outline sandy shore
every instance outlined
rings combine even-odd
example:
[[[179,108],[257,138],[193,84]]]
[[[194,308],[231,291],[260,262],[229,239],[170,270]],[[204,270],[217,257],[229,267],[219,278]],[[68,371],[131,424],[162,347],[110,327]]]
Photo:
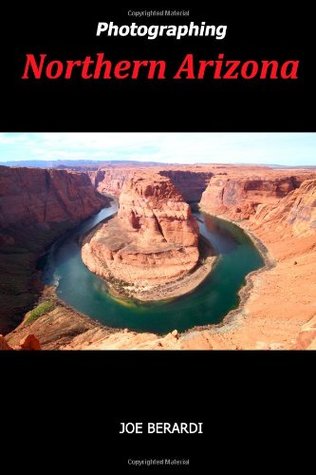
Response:
[[[182,296],[191,292],[199,286],[207,277],[211,272],[216,262],[217,258],[214,256],[212,257],[208,257],[204,263],[199,265],[195,271],[181,279],[177,281],[157,286],[154,288],[148,288],[144,287],[140,288],[126,286],[126,288],[127,296],[130,289],[134,299],[142,301],[155,301],[168,300]],[[112,292],[114,291],[114,295],[124,297],[126,293],[119,293],[115,291],[115,289],[109,290]]]
[[[266,246],[251,232],[245,227],[241,226],[241,223],[233,220],[228,220],[223,216],[213,216],[215,217],[236,225],[243,229],[246,234],[250,238],[262,257],[264,262],[264,266],[250,273],[246,277],[246,283],[238,290],[239,302],[237,307],[228,312],[220,323],[194,327],[183,332],[187,335],[191,332],[210,330],[217,332],[221,332],[228,331],[239,324],[244,319],[245,315],[244,310],[246,303],[250,296],[253,288],[255,279],[261,274],[274,267],[275,266],[275,262],[271,256]]]

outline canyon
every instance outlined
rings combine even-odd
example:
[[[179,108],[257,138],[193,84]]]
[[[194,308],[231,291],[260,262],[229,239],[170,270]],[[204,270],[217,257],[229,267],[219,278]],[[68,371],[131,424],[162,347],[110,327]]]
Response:
[[[1,322],[5,321],[6,305],[12,322],[12,316],[28,309],[30,300],[22,301],[34,286],[34,267],[37,257],[54,238],[103,206],[106,200],[99,193],[113,194],[121,201],[117,217],[100,225],[84,239],[82,250],[83,259],[91,270],[108,279],[110,270],[112,277],[133,287],[132,292],[147,293],[138,287],[147,279],[147,284],[159,287],[190,274],[197,264],[199,257],[196,226],[187,202],[193,203],[206,212],[234,222],[247,231],[263,254],[266,264],[264,268],[248,276],[246,286],[240,290],[240,305],[229,313],[221,324],[192,329],[182,334],[175,330],[165,335],[108,328],[74,311],[57,298],[52,289],[46,289],[55,305],[33,322],[26,313],[24,321],[16,327],[20,317],[14,323],[15,329],[5,337],[9,346],[19,348],[20,342],[30,334],[35,336],[43,349],[307,349],[315,349],[316,339],[315,282],[316,248],[316,171],[311,169],[278,169],[266,167],[218,165],[212,165],[133,167],[110,167],[84,173],[71,173],[65,171],[30,170],[26,179],[20,168],[15,172],[0,166],[1,202],[0,214],[1,234],[1,254],[6,260],[1,259],[1,290],[5,297]],[[14,282],[26,266],[29,270],[20,293]],[[50,193],[45,192],[47,180],[50,184]],[[56,191],[51,183],[59,183]]]
[[[13,168],[0,166],[0,284],[1,306],[0,332],[6,332],[16,326],[21,320],[26,310],[32,306],[42,287],[36,267],[37,259],[54,240],[83,220],[95,213],[109,203],[108,199],[96,193],[86,173],[69,172],[65,170],[22,168]]]

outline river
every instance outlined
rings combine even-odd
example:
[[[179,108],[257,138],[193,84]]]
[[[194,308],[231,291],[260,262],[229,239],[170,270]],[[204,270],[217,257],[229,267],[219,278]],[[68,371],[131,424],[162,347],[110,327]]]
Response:
[[[191,293],[170,301],[143,303],[117,300],[108,293],[104,281],[89,271],[82,262],[79,242],[80,238],[100,222],[111,217],[118,209],[113,201],[111,207],[102,209],[99,213],[90,218],[52,245],[49,251],[42,262],[42,277],[45,284],[56,285],[58,297],[78,311],[111,327],[153,332],[163,334],[175,329],[182,331],[196,326],[219,323],[229,311],[237,306],[239,302],[238,290],[244,285],[247,274],[263,266],[263,259],[251,240],[243,230],[234,224],[211,216],[201,212],[194,213],[199,223],[201,234],[209,240],[219,255],[215,268],[202,284]]]

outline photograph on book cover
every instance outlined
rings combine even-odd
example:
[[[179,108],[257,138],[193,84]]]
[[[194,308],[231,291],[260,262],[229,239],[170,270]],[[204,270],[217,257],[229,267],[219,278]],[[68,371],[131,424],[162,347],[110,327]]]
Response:
[[[290,11],[286,19],[267,9],[249,20],[237,5],[236,10],[223,8],[141,9],[130,6],[76,12],[76,18],[55,8],[42,23],[29,10],[15,19],[15,35],[10,34],[4,54],[3,88],[10,101],[4,101],[0,122],[0,332],[2,349],[82,350],[118,349],[170,350],[311,349],[315,347],[315,158],[316,132],[314,114],[305,113],[315,98],[313,68],[315,58],[307,52],[309,30],[296,13]]]
[[[1,349],[60,350],[162,350],[315,349],[316,337],[315,302],[316,258],[316,133],[0,133],[0,282],[1,302],[0,337]]]

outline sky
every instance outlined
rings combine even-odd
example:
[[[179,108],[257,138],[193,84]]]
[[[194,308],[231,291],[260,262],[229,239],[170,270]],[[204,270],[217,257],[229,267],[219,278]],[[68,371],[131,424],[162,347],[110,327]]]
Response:
[[[129,160],[192,164],[197,163],[233,163],[256,164],[276,164],[284,166],[316,165],[316,133],[0,133],[0,162],[24,160],[44,160],[48,161],[57,160]]]

